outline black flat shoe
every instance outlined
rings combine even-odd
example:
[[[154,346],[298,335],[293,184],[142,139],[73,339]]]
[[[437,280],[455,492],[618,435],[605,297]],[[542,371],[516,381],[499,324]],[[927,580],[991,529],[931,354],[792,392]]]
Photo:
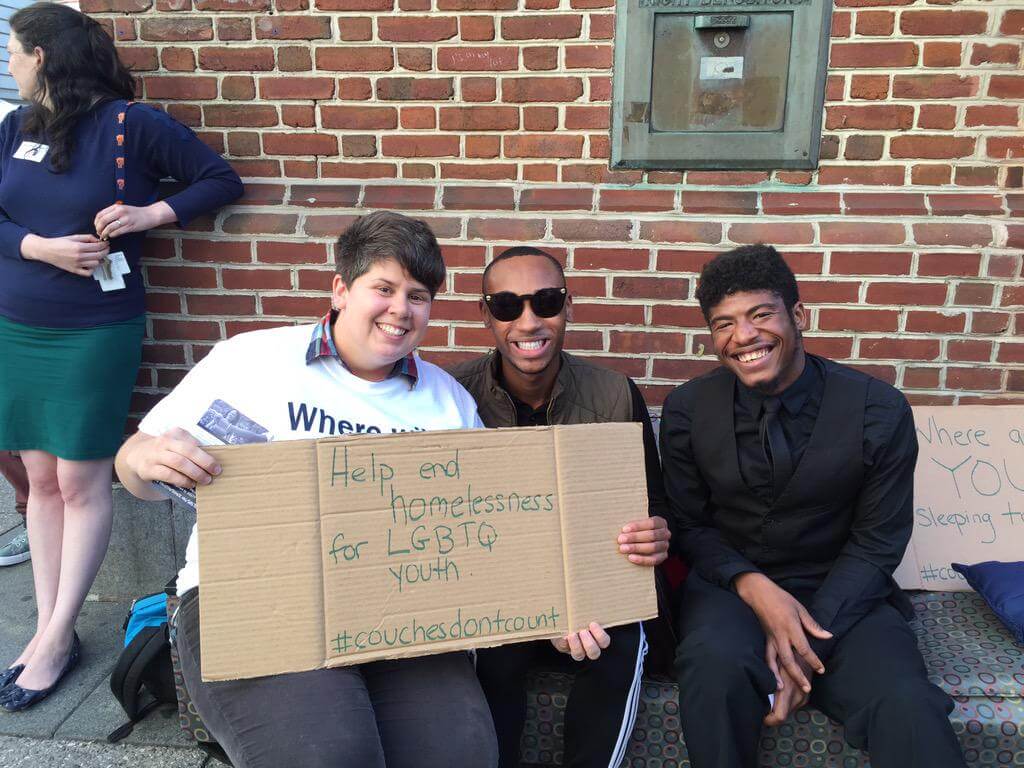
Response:
[[[0,690],[6,687],[16,679],[24,669],[24,664],[20,664],[9,667],[0,674]]]
[[[68,659],[55,682],[47,688],[42,690],[25,689],[12,682],[0,692],[0,705],[7,711],[13,712],[26,709],[40,702],[56,690],[65,676],[79,663],[81,654],[81,643],[76,631],[74,635],[71,651]]]

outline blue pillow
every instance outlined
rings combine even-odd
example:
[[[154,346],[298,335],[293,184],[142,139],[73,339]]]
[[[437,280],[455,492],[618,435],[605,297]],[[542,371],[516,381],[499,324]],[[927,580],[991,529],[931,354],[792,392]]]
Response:
[[[965,577],[970,586],[981,595],[985,601],[1021,644],[1024,644],[1024,562],[1006,562],[988,561],[973,565],[951,564],[953,569]]]

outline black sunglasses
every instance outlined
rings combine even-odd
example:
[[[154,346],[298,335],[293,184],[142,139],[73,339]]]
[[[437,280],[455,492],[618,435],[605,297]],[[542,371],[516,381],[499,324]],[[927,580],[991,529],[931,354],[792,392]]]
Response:
[[[521,317],[526,301],[529,301],[533,312],[537,317],[548,318],[558,315],[562,310],[565,304],[567,293],[566,287],[561,288],[544,288],[532,294],[518,295],[508,291],[485,295],[483,299],[493,317],[502,322],[509,322]]]

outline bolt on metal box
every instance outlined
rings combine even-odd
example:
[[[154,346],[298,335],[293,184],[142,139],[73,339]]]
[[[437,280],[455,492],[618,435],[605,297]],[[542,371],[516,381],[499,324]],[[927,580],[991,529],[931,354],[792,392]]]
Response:
[[[617,0],[612,131],[612,166],[620,168],[674,169],[736,169],[815,168],[818,158],[832,6],[831,0]]]

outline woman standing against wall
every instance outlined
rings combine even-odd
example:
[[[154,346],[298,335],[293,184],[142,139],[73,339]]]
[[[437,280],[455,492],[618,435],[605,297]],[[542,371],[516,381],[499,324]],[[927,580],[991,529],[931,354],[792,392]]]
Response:
[[[240,197],[243,186],[233,170],[189,130],[158,110],[131,103],[134,81],[120,62],[110,38],[96,21],[60,3],[37,3],[15,13],[10,20],[9,70],[27,104],[0,123],[0,450],[20,450],[29,478],[28,523],[38,615],[36,633],[19,657],[0,674],[0,705],[9,710],[25,709],[48,695],[78,660],[81,647],[73,624],[106,552],[112,519],[111,466],[121,440],[140,357],[145,324],[144,291],[139,262],[146,230],[176,221],[182,224]],[[159,180],[170,175],[185,187],[165,200],[156,201]]]

